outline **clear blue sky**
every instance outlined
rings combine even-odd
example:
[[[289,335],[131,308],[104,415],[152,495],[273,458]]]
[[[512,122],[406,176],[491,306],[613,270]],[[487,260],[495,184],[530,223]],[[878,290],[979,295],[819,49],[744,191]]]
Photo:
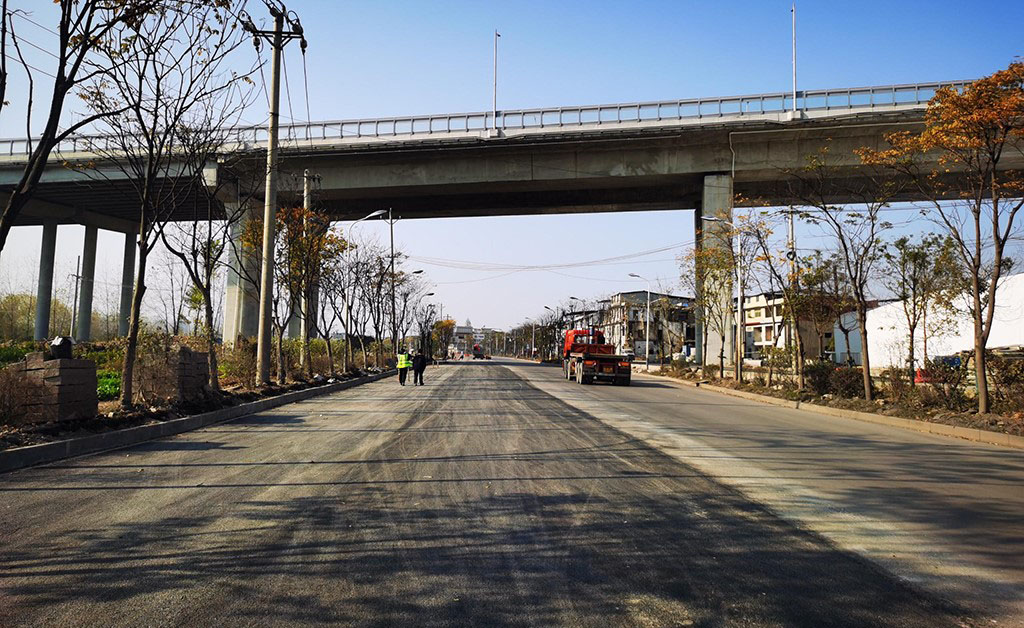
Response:
[[[579,104],[717,96],[790,89],[790,2],[769,1],[731,2],[456,2],[452,1],[338,2],[331,0],[293,0],[287,5],[301,17],[309,42],[308,58],[309,114],[314,120],[490,109],[492,31],[500,30],[498,108]],[[1024,49],[1007,31],[1024,22],[1024,2],[806,2],[797,5],[799,87],[806,89],[974,78],[1004,67]],[[395,228],[402,249],[411,255],[504,263],[550,263],[607,257],[692,240],[690,212],[407,221]],[[676,282],[677,268],[672,254],[661,253],[637,264],[572,270],[582,280],[549,273],[521,273],[503,277],[424,266],[446,308],[459,319],[500,327],[512,325],[572,295],[585,298],[643,286],[624,277],[631,271],[663,279],[667,288]],[[32,268],[38,255],[38,230],[22,229],[4,253],[0,275]],[[292,117],[306,118],[298,45],[287,50]],[[102,237],[100,267],[119,275],[121,236]],[[17,114],[16,88],[0,123],[0,136],[18,135],[25,122]],[[60,248],[66,270],[80,247],[80,229],[63,228]],[[568,229],[585,234],[595,247],[585,251],[565,250],[561,236]],[[34,11],[36,21],[47,22],[48,1],[16,0],[11,4]],[[24,36],[43,44],[47,33],[25,29]],[[807,229],[800,236],[805,243],[823,242]],[[365,222],[358,229],[367,235],[380,229]],[[264,15],[261,3],[253,1],[253,17]],[[266,113],[254,110],[247,118],[261,122]]]

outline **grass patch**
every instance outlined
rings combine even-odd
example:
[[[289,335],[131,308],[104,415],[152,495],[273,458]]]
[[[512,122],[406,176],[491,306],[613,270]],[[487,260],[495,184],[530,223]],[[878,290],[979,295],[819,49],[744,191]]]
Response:
[[[97,371],[97,394],[100,401],[116,400],[119,396],[121,391],[121,376],[120,372],[110,369],[101,369]]]

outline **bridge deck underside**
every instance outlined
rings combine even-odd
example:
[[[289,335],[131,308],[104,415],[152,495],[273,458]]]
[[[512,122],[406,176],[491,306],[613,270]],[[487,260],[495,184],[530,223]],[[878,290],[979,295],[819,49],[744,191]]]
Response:
[[[101,185],[93,181],[42,182],[27,209],[19,218],[18,225],[37,225],[49,219],[54,219],[59,223],[78,223],[77,216],[84,212],[127,224],[137,224],[140,217],[139,193],[129,181],[115,181],[104,181]],[[173,193],[166,190],[160,196],[159,220],[184,221],[222,218],[224,214],[222,205],[219,201],[211,200],[202,188],[194,184],[179,183],[175,183]],[[54,212],[52,208],[66,208],[66,212]],[[156,185],[158,189],[171,186]],[[4,191],[11,191],[8,186]]]
[[[827,145],[843,169],[832,174],[828,200],[836,204],[863,201],[859,193],[870,188],[869,175],[853,152],[861,146],[884,147],[886,133],[920,125],[920,112],[879,115],[876,120],[835,121],[821,120],[711,128],[643,129],[634,137],[595,134],[539,138],[488,138],[473,142],[392,144],[354,149],[323,147],[286,150],[281,153],[280,204],[300,203],[303,171],[322,177],[315,198],[335,220],[358,219],[375,210],[390,208],[402,218],[457,217],[686,209],[698,207],[706,175],[735,173],[734,192],[754,205],[782,206],[800,203],[800,194],[794,194],[792,172],[804,165],[807,156]],[[121,180],[72,179],[55,166],[53,179],[41,183],[36,201],[113,218],[127,224],[138,222],[138,195],[132,183]],[[223,187],[214,201],[198,186],[159,186],[164,192],[174,187],[176,193],[162,202],[162,219],[178,221],[223,217],[222,201],[237,200],[234,188],[256,190],[251,202],[262,204],[259,186],[264,173],[259,151],[246,151],[230,169],[222,167],[217,179],[248,182]],[[42,209],[24,214],[21,224],[39,224],[44,218],[55,219]],[[77,222],[73,212],[56,218],[61,222]],[[897,200],[914,200],[910,190]]]

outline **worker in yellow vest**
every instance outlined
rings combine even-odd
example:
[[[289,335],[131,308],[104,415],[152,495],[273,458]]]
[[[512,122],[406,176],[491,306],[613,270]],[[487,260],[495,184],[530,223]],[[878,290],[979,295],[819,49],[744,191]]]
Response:
[[[397,356],[397,365],[400,385],[404,386],[405,384],[408,370],[412,365],[411,359],[408,353],[403,348]]]

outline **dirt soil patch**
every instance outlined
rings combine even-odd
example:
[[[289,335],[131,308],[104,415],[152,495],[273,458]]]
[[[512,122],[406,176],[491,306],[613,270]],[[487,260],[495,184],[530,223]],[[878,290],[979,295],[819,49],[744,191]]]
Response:
[[[816,396],[806,391],[798,391],[789,387],[771,388],[748,382],[737,382],[731,379],[720,379],[702,378],[691,372],[652,371],[651,374],[691,381],[700,381],[716,386],[814,405],[878,414],[888,416],[1015,435],[1024,437],[1024,411],[1007,414],[997,414],[993,413],[981,415],[973,412],[957,412],[941,409],[902,405],[882,398],[871,402],[862,399],[833,397],[825,398]]]

